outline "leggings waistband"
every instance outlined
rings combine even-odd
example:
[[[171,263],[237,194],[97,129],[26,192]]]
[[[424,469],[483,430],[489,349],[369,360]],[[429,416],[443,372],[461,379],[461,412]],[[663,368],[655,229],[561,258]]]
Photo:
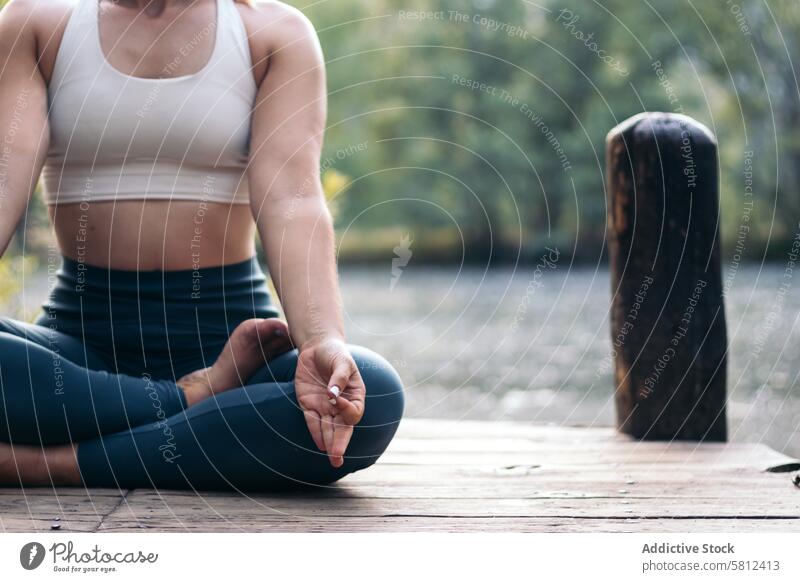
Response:
[[[198,286],[206,286],[212,289],[224,288],[262,281],[266,278],[255,256],[238,263],[221,266],[180,270],[134,270],[110,269],[91,265],[63,256],[62,265],[57,274],[60,284],[67,287],[72,287],[77,291],[136,288],[145,293],[152,290],[165,291],[189,291]]]
[[[195,320],[195,312],[201,317],[200,325],[218,327],[250,317],[274,317],[277,313],[272,303],[265,275],[254,256],[247,261],[218,267],[172,271],[136,271],[100,268],[65,258],[48,301],[43,306],[46,313],[63,321],[80,319],[83,326],[86,322],[113,320],[121,321],[164,320],[166,316],[173,325],[187,325],[183,319]]]

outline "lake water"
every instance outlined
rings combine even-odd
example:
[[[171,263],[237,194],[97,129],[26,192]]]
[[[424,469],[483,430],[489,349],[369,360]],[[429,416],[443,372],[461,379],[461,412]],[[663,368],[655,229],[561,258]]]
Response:
[[[608,310],[610,303],[609,273],[606,268],[498,269],[487,271],[472,268],[415,266],[413,262],[393,276],[391,267],[346,267],[340,270],[349,339],[384,354],[396,366],[407,386],[407,416],[530,421],[571,425],[611,426],[614,422],[612,374],[607,362],[609,351]],[[732,282],[726,306],[730,347],[728,378],[730,439],[763,442],[780,451],[800,457],[800,358],[799,341],[800,294],[796,288],[780,294],[783,266],[741,267]],[[25,301],[28,313],[47,293],[46,277],[41,273],[27,279]]]
[[[611,291],[607,268],[499,269],[488,271],[452,268],[413,268],[413,262],[401,275],[392,289],[390,268],[343,269],[342,284],[350,339],[384,353],[396,366],[408,387],[408,416],[530,421],[577,425],[614,425],[612,370],[607,364],[611,345],[608,324]],[[778,294],[783,275],[783,266],[741,267],[733,279],[726,305],[730,348],[728,371],[728,404],[729,432],[731,440],[762,441],[781,451],[800,457],[800,324],[800,288]]]

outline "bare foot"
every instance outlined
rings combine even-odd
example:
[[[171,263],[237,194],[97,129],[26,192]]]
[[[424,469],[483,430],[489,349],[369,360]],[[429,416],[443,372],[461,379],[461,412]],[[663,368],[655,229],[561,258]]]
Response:
[[[252,319],[244,321],[234,330],[219,357],[211,367],[191,372],[177,381],[178,386],[184,390],[188,407],[212,396],[233,388],[241,387],[268,361],[292,348],[287,325],[278,318],[270,319]]]
[[[79,485],[81,480],[77,462],[75,445],[69,445],[46,447],[41,447],[26,445],[10,445],[6,443],[0,443],[0,485]]]

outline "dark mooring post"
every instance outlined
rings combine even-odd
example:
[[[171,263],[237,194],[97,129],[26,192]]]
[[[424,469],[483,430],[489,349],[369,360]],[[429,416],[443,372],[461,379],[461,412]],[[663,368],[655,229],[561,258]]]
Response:
[[[719,202],[716,140],[708,128],[686,116],[663,113],[643,113],[623,122],[607,135],[608,232],[613,303],[611,313],[612,346],[615,362],[617,428],[639,439],[726,440],[726,328],[723,302],[719,244]]]

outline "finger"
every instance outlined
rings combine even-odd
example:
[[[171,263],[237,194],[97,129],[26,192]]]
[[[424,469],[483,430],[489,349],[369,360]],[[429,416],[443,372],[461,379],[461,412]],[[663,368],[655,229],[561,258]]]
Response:
[[[327,384],[329,392],[334,387],[339,388],[340,392],[349,384],[354,373],[356,371],[354,362],[349,358],[341,358],[334,366]]]
[[[342,393],[342,390],[337,386],[336,385],[328,387],[328,400],[332,405],[336,405],[336,402]]]
[[[335,404],[339,415],[344,423],[351,425],[351,426],[357,424],[363,416],[364,410],[364,405],[362,400],[349,400],[343,397],[336,398]]]
[[[321,424],[321,417],[316,411],[310,410],[304,410],[304,415],[309,431],[315,444],[319,450],[326,451]]]
[[[334,417],[334,432],[332,446],[328,449],[331,465],[337,468],[344,464],[344,455],[353,433],[353,426],[344,422],[340,417]]]
[[[334,430],[333,417],[329,415],[322,415],[321,418],[322,433],[325,447],[324,451],[330,451],[333,445],[334,435]]]
[[[338,398],[334,403],[339,413],[345,422],[352,425],[357,424],[364,415],[366,390],[360,371],[356,368],[354,372],[351,376],[350,381],[342,396],[341,403]]]

